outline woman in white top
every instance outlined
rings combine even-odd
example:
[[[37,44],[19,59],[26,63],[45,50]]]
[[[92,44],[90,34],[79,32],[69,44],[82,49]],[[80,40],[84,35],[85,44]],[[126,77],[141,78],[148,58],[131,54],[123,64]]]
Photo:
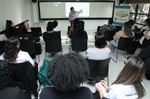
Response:
[[[144,88],[142,84],[141,83],[144,77],[145,72],[144,63],[140,58],[136,57],[132,57],[128,62],[120,73],[116,80],[113,83],[109,88],[107,84],[104,80],[100,81],[100,84],[96,84],[96,88],[100,95],[100,99],[104,98],[113,99],[141,99],[145,94],[146,93]],[[104,89],[102,92],[103,87]],[[99,85],[101,84],[102,86]]]
[[[31,66],[35,66],[35,63],[34,62],[28,53],[20,50],[20,43],[17,37],[12,36],[12,37],[9,38],[6,43],[5,48],[5,52],[0,56],[0,60],[4,60],[9,63],[22,63],[28,61],[33,65]]]
[[[88,48],[86,52],[84,53],[84,57],[89,59],[96,60],[103,60],[109,58],[111,50],[110,52],[110,50],[107,46],[106,48],[107,43],[105,38],[103,34],[99,34],[101,35],[96,35],[95,38],[95,48]]]

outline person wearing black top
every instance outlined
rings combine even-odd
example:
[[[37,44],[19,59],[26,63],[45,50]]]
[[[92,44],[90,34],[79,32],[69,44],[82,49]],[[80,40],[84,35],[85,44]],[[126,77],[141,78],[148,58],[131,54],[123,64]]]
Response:
[[[33,39],[33,38],[32,34],[27,31],[31,28],[30,27],[29,24],[26,22],[25,22],[19,25],[19,34],[18,35],[19,39],[23,38],[28,39]]]
[[[84,31],[84,21],[79,21],[77,28],[76,27],[75,31],[72,32],[71,37],[72,38],[87,38],[87,33],[88,32]]]
[[[47,27],[47,32],[45,32],[43,33],[43,37],[44,41],[49,40],[53,40],[62,38],[60,37],[60,33],[53,30],[55,26],[55,22],[48,22]]]
[[[10,75],[10,71],[8,67],[8,64],[4,61],[0,61],[0,99],[28,99],[25,95],[25,93],[20,89],[16,87],[10,87],[10,81],[11,83]]]
[[[18,33],[18,29],[14,28],[13,26],[13,22],[10,20],[6,20],[6,25],[5,34],[7,38],[14,36],[16,36]]]
[[[54,86],[55,87],[45,87],[40,94],[39,99],[93,99],[93,97],[92,93],[89,88],[79,86],[86,81],[88,76],[89,76],[89,69],[88,64],[85,59],[82,58],[79,54],[73,53],[69,53],[67,54],[54,57],[54,59],[48,64],[47,73],[47,78],[51,81]]]

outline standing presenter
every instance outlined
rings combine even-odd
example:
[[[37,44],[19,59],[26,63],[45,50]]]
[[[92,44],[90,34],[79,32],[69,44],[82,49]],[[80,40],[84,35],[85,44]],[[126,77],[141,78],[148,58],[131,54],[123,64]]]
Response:
[[[72,27],[74,24],[73,22],[76,18],[77,14],[83,13],[82,12],[82,10],[78,11],[75,11],[73,6],[72,8],[71,6],[70,10],[71,10],[69,14],[69,18],[70,24]]]

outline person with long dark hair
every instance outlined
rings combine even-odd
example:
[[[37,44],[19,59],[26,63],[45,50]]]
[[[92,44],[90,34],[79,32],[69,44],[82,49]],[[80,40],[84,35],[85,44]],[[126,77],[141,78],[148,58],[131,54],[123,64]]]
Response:
[[[112,84],[109,88],[105,80],[100,81],[100,82],[102,86],[101,88],[98,82],[96,85],[96,88],[99,93],[100,96],[96,99],[103,99],[101,98],[112,99],[140,99],[144,96],[146,92],[145,93],[145,89],[142,84],[142,83],[145,73],[145,69],[144,62],[138,57],[132,57],[124,67],[120,73],[117,78]],[[104,90],[107,92],[102,91],[102,87],[104,87]]]
[[[9,63],[20,63],[28,61],[33,65],[31,66],[35,66],[35,64],[31,57],[30,56],[27,52],[23,51],[20,50],[20,43],[17,37],[12,36],[12,37],[9,38],[6,43],[5,47],[5,51],[0,57],[1,60],[4,60]]]
[[[130,22],[125,22],[123,27],[121,28],[123,29],[118,32],[113,36],[113,40],[111,41],[110,42],[111,46],[111,50],[115,47],[119,47],[118,46],[118,42],[121,37],[128,38],[133,38],[135,36],[134,33],[133,31],[132,33],[132,27],[131,29],[132,26]],[[114,47],[113,47],[113,46],[114,46]]]
[[[92,93],[89,88],[79,86],[86,81],[88,76],[89,76],[89,69],[88,64],[85,59],[82,58],[79,54],[73,53],[68,53],[68,54],[57,56],[48,64],[47,73],[47,78],[51,81],[54,86],[55,87],[45,87],[40,94],[40,99],[93,99]]]

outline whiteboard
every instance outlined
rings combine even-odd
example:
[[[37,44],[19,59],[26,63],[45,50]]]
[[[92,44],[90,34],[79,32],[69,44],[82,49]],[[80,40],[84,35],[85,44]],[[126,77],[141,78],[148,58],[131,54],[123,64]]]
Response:
[[[74,7],[75,11],[81,11],[81,10],[83,11],[79,14],[77,14],[78,19],[79,18],[84,18],[86,19],[91,18],[89,19],[96,18],[112,18],[114,9],[114,1],[106,2],[44,2],[40,1],[38,2],[39,12],[39,18],[43,20],[46,19],[65,19],[69,17],[70,9],[72,7]]]

